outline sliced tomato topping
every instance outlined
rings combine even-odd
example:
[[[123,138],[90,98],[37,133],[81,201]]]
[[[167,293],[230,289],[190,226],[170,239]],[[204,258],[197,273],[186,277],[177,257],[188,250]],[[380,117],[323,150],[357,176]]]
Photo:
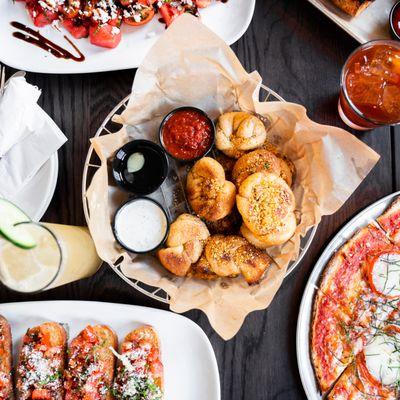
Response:
[[[91,26],[89,30],[89,35],[91,44],[102,47],[109,48],[115,48],[120,43],[121,39],[121,33],[120,29],[108,24],[104,24],[106,25]]]
[[[368,258],[367,265],[367,273],[369,285],[373,292],[381,296],[391,299],[400,298],[398,278],[400,275],[400,263],[392,261],[390,258],[400,254],[400,250],[396,248],[388,249]],[[386,263],[387,267],[382,267],[382,263]],[[396,284],[393,284],[393,277],[395,278]]]
[[[147,24],[150,20],[152,20],[155,14],[154,8],[152,6],[142,5],[142,7],[138,10],[133,10],[132,8],[132,16],[128,17],[124,16],[123,21],[127,24],[133,26],[139,26]]]
[[[395,335],[400,333],[400,326],[396,325],[388,325],[382,330],[389,335]]]
[[[365,355],[364,353],[360,353],[357,357],[357,361],[358,361],[357,365],[359,374],[360,374],[360,378],[365,381],[365,380],[372,384],[377,386],[381,386],[381,383],[376,380],[372,375],[369,370],[366,363]]]

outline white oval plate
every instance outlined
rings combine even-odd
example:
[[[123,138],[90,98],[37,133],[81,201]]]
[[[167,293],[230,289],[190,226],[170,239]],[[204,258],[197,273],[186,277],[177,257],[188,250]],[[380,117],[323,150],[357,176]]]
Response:
[[[297,330],[296,345],[298,366],[302,383],[307,396],[308,400],[321,400],[322,396],[319,390],[315,377],[314,371],[311,360],[309,343],[310,339],[310,328],[314,298],[314,295],[325,267],[333,255],[346,241],[350,239],[357,230],[365,226],[370,222],[380,216],[390,204],[394,198],[400,195],[400,191],[384,197],[362,211],[349,221],[335,236],[324,250],[316,264],[312,272],[305,289],[300,307],[297,325]]]
[[[17,21],[32,27],[32,23],[26,11],[22,2],[14,2],[10,0],[0,0],[0,35],[1,39],[0,54],[0,61],[14,68],[33,72],[46,73],[88,73],[126,69],[138,67],[149,49],[165,29],[165,25],[160,23],[157,16],[148,24],[142,27],[131,27],[124,25],[122,41],[116,49],[104,49],[91,45],[87,39],[74,40],[87,59],[83,62],[77,62],[58,59],[38,48],[13,37],[12,32],[16,30],[10,25],[10,21]],[[203,22],[229,44],[236,42],[246,31],[251,21],[254,12],[255,0],[230,0],[226,3],[216,2],[207,8],[200,10],[201,18]],[[60,32],[50,25],[41,29],[41,34],[67,49],[68,45],[63,37],[66,32],[63,28]]]
[[[8,199],[21,208],[32,220],[39,221],[47,210],[53,196],[57,182],[58,172],[58,156],[56,152],[41,168],[26,186],[15,195],[15,197]]]
[[[166,311],[143,307],[119,304],[78,301],[42,301],[38,302],[27,302],[0,304],[0,313],[8,319],[11,325],[14,349],[14,360],[22,337],[28,328],[35,326],[47,321],[53,321],[68,324],[70,340],[89,324],[107,324],[116,331],[120,343],[128,332],[142,325],[148,324],[153,326],[158,333],[161,343],[162,359],[164,366],[165,388],[165,400],[220,400],[220,388],[218,368],[214,352],[208,338],[198,325],[185,317]]]

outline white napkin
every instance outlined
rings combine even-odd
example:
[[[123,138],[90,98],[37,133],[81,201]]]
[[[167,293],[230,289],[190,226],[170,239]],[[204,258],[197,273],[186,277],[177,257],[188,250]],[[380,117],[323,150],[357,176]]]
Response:
[[[38,88],[32,85],[28,84],[23,76],[19,76],[8,80],[4,94],[0,99],[0,157],[3,157],[15,144],[19,142],[33,131],[34,122],[36,117],[34,114],[36,103],[40,96],[41,92]]]
[[[24,77],[12,77],[8,82],[4,96],[0,100],[0,151],[8,148],[0,160],[0,196],[11,199],[31,180],[43,165],[67,140],[65,136],[54,122],[36,102],[40,94],[39,90],[26,82]]]

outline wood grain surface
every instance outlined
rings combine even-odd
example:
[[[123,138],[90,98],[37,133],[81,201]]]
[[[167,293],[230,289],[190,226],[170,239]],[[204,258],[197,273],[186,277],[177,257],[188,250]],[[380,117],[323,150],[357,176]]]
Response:
[[[211,341],[219,364],[223,400],[305,399],[297,367],[295,341],[297,317],[303,290],[314,264],[325,245],[340,227],[357,212],[381,197],[400,189],[400,132],[398,128],[382,128],[377,130],[356,135],[381,155],[381,160],[372,172],[342,208],[334,215],[323,219],[310,250],[298,268],[285,282],[268,310],[255,312],[248,316],[241,330],[234,339],[225,342],[211,329],[206,317],[199,310],[185,313],[204,329]],[[248,71],[259,70],[265,83],[289,101],[298,102],[306,106],[310,117],[318,122],[344,127],[337,114],[337,106],[340,70],[349,54],[358,44],[305,0],[258,0],[253,21],[248,32],[232,47]],[[81,196],[81,181],[84,161],[89,145],[89,140],[108,113],[130,90],[135,70],[71,76],[27,74],[28,81],[38,85],[44,92],[39,102],[65,133],[69,140],[59,153],[60,171],[55,196],[43,220],[69,224],[84,224]],[[150,299],[127,286],[105,264],[94,277],[37,295],[19,295],[0,288],[0,302],[63,299],[92,300],[127,303],[162,308],[166,306]],[[7,69],[8,76],[15,71]]]

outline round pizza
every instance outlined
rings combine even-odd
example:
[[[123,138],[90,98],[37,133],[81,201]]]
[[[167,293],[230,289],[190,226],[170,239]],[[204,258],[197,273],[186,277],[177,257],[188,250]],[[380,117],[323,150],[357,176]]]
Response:
[[[383,214],[367,226],[361,229],[336,252],[325,269],[314,302],[311,330],[311,357],[316,377],[323,396],[329,399],[398,399],[400,384],[400,198],[397,198]]]

